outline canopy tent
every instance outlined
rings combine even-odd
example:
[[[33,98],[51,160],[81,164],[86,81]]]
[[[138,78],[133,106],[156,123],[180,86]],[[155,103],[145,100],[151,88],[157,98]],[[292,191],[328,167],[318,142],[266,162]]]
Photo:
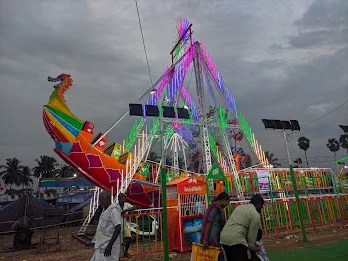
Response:
[[[26,211],[27,216],[31,219],[30,223],[30,227],[34,228],[35,227],[40,227],[46,225],[50,225],[50,222],[45,221],[43,217],[50,209],[53,209],[53,207],[49,207],[40,200],[29,194],[25,194],[24,196],[13,202],[7,205],[0,210],[0,232],[11,231],[12,229],[12,225],[22,217],[24,216]],[[65,217],[62,212],[61,218],[63,222]]]

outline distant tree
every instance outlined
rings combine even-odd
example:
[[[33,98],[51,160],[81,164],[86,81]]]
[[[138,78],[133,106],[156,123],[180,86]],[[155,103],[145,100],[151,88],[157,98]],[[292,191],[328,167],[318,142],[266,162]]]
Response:
[[[33,183],[32,175],[30,167],[26,166],[24,166],[21,171],[21,173],[19,177],[19,183],[23,186],[23,190],[26,186],[27,189],[30,185],[30,184],[34,184]]]
[[[152,151],[152,152],[149,153],[147,160],[155,162],[159,162],[161,158],[161,157],[157,155],[157,153]]]
[[[335,158],[337,161],[337,157],[336,152],[339,151],[340,147],[340,143],[334,138],[330,138],[332,139],[329,139],[327,144],[326,145],[326,146],[330,151],[334,153]]]
[[[40,159],[36,159],[37,164],[38,165],[33,168],[34,173],[34,177],[38,178],[42,177],[43,178],[50,178],[55,177],[58,165],[57,160],[52,157],[51,157],[44,155],[45,156],[40,156]]]
[[[306,152],[309,149],[310,145],[310,140],[308,138],[301,136],[298,140],[298,145],[300,148],[300,149],[304,151],[307,165],[307,167],[309,167],[308,160]]]
[[[179,169],[180,169],[184,170],[185,168],[185,161],[183,157],[179,157],[178,162],[179,160]]]
[[[282,165],[279,163],[279,159],[277,157],[276,158],[274,154],[269,152],[270,151],[265,151],[265,156],[268,160],[269,163],[275,167],[279,167]]]
[[[165,163],[166,165],[171,166],[172,166],[173,161],[171,157],[170,156],[166,156]]]
[[[73,168],[68,165],[65,165],[59,168],[57,168],[55,175],[58,177],[73,177],[76,172]]]
[[[347,150],[347,155],[348,153],[348,134],[342,134],[339,139],[339,140],[341,147]]]
[[[19,185],[19,178],[21,174],[22,168],[23,167],[19,164],[22,162],[18,159],[14,157],[15,158],[10,158],[6,159],[6,165],[1,165],[0,168],[4,170],[0,172],[0,176],[5,185],[9,185],[11,190],[12,185],[14,184]]]

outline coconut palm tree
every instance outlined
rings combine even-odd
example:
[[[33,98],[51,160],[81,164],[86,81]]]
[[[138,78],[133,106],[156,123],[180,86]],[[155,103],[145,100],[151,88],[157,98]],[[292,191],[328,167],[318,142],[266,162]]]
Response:
[[[310,140],[308,138],[301,136],[298,140],[298,145],[302,151],[303,150],[305,152],[305,156],[307,165],[307,167],[309,167],[308,160],[306,152],[309,149],[310,145]]]
[[[27,166],[23,166],[25,167],[22,167],[21,173],[19,177],[19,183],[23,186],[23,190],[25,186],[27,188],[31,185],[29,184],[33,184],[32,173],[31,174],[32,170]]]
[[[337,157],[336,152],[339,151],[340,147],[340,145],[339,141],[338,141],[334,138],[330,139],[329,138],[327,145],[326,145],[329,149],[330,151],[334,153],[335,160],[336,162],[337,160]],[[337,162],[336,163],[337,171],[338,174],[340,172],[339,167]]]
[[[342,134],[339,139],[339,140],[341,147],[347,150],[347,155],[348,153],[348,134]]]
[[[1,164],[0,169],[4,169],[4,170],[0,172],[0,176],[2,179],[5,185],[9,185],[11,190],[12,185],[14,184],[19,185],[19,178],[21,174],[22,168],[21,164],[20,166],[21,161],[18,159],[14,157],[15,158],[10,158],[6,159],[6,165],[2,165]]]
[[[340,147],[340,143],[334,138],[330,138],[332,139],[329,139],[327,144],[326,145],[326,146],[330,151],[334,153],[335,159],[336,161],[337,159],[337,157],[336,152],[339,151]]]
[[[57,169],[56,176],[59,177],[74,177],[74,174],[76,174],[76,172],[73,168],[68,165],[65,165]]]
[[[34,177],[38,178],[42,177],[43,178],[50,178],[55,177],[57,170],[58,164],[56,160],[52,157],[51,157],[44,155],[45,156],[40,156],[40,160],[36,159],[35,161],[37,162],[37,166],[33,168],[34,173]]]
[[[268,160],[269,164],[273,165],[273,167],[279,167],[282,165],[279,163],[279,159],[277,157],[276,158],[274,154],[269,152],[270,151],[265,151],[265,156]]]

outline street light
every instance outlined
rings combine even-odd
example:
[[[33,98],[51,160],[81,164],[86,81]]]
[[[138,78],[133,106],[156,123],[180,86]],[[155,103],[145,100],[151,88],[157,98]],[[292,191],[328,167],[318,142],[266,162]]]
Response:
[[[155,89],[153,89],[148,93],[152,95],[156,93],[158,91]]]
[[[130,116],[151,117],[159,118],[160,122],[161,150],[161,164],[160,168],[161,180],[162,197],[163,215],[163,225],[164,247],[164,260],[169,261],[168,228],[167,208],[166,195],[166,179],[165,156],[164,142],[163,131],[163,118],[176,118],[176,113],[174,107],[168,106],[162,106],[161,110],[155,105],[145,105],[145,114],[142,104],[129,104],[129,110]],[[189,112],[187,108],[178,108],[177,106],[176,110],[178,119],[189,119]],[[149,93],[154,92],[152,94],[157,91],[154,89]]]
[[[263,124],[264,122],[265,129],[269,129],[280,130],[282,131],[287,153],[289,163],[290,175],[292,182],[294,190],[297,208],[297,212],[299,213],[300,224],[302,232],[303,240],[305,243],[307,240],[307,238],[303,220],[303,218],[299,211],[300,201],[297,188],[296,180],[291,160],[288,146],[287,135],[286,131],[291,132],[296,131],[300,131],[300,127],[298,121],[296,120],[284,121],[286,120],[278,120],[262,119]]]

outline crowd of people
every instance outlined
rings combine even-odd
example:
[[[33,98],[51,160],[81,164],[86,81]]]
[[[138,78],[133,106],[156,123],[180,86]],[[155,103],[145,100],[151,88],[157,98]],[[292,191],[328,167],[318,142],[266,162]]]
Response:
[[[219,260],[234,261],[249,261],[247,260],[269,261],[267,257],[265,249],[261,242],[262,234],[260,227],[260,213],[264,204],[263,198],[257,195],[253,196],[249,204],[241,205],[237,207],[226,222],[223,210],[228,206],[229,200],[228,193],[222,192],[215,198],[206,211],[204,215],[200,242],[204,248],[213,247],[218,247],[222,250],[219,256]],[[104,191],[100,196],[100,205],[104,210],[100,216],[95,237],[95,251],[91,261],[118,261],[120,256],[121,239],[125,237],[125,247],[124,256],[130,257],[128,250],[132,241],[129,227],[125,219],[124,236],[121,236],[122,223],[122,215],[137,208],[126,202],[127,198],[125,194],[119,194],[117,204],[111,204],[111,193]]]
[[[235,261],[246,261],[250,260],[259,261],[268,261],[265,249],[261,242],[262,235],[262,231],[260,228],[260,221],[261,223],[260,213],[264,204],[263,198],[258,195],[253,196],[249,204],[241,205],[236,208],[226,222],[223,210],[228,204],[229,200],[228,194],[224,192],[219,194],[208,208],[204,216],[200,243],[206,248],[209,246],[221,248],[221,253],[219,256],[219,260]]]

